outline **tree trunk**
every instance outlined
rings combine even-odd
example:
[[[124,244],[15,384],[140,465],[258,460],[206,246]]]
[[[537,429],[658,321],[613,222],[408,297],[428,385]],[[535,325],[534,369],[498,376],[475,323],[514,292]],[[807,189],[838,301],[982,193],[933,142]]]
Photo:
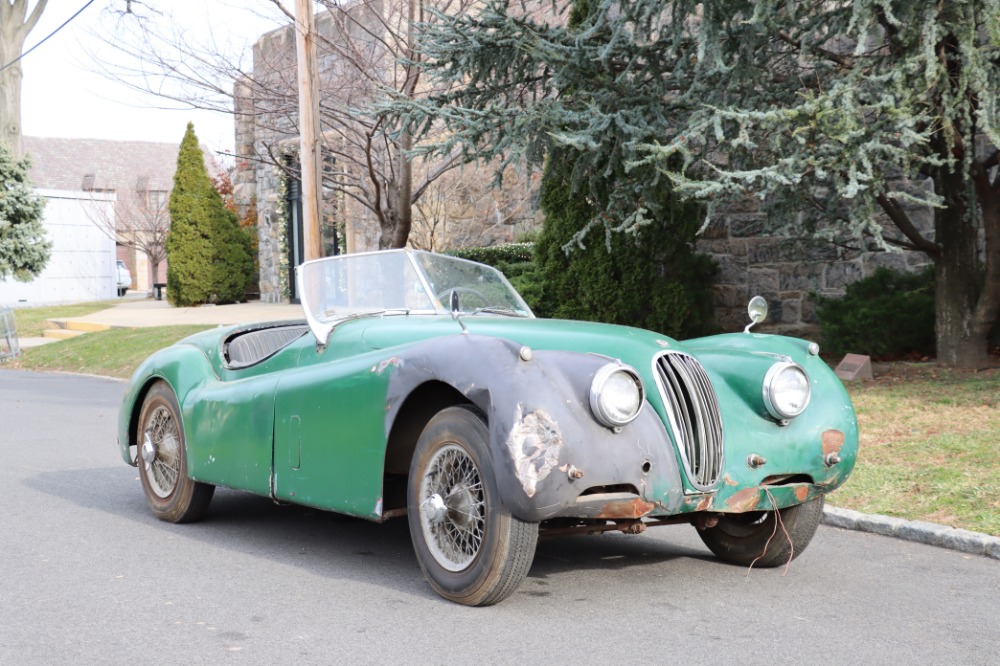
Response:
[[[22,70],[19,62],[15,62],[21,55],[24,42],[28,34],[36,24],[48,0],[38,0],[28,16],[27,11],[27,0],[0,0],[0,67],[10,65],[0,72],[0,142],[10,150],[16,161],[22,157],[21,133],[21,116],[20,107]]]
[[[21,83],[22,71],[19,62],[0,72],[0,143],[7,147],[16,160],[20,160],[22,155],[20,116]],[[20,56],[21,42],[16,39],[17,34],[12,25],[0,25],[0,66],[13,61]]]
[[[982,279],[978,245],[979,231],[971,213],[973,195],[969,183],[959,174],[944,174],[936,180],[940,193],[945,199],[945,206],[935,210],[935,241],[942,248],[935,264],[936,332],[938,361],[947,365],[962,368],[979,368],[985,366],[988,358],[987,339],[990,329],[976,314],[981,294]]]

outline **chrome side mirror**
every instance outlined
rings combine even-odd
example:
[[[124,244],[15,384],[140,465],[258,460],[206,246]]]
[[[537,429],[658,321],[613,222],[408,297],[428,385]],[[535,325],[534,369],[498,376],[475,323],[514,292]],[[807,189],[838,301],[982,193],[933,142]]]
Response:
[[[768,303],[763,297],[758,295],[753,297],[750,301],[747,309],[751,322],[744,328],[744,333],[748,333],[753,326],[765,320],[768,313]]]

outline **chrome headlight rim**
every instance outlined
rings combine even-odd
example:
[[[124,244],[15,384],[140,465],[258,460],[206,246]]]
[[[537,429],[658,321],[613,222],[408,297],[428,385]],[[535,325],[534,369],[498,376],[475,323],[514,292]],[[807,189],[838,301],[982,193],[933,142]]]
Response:
[[[786,422],[801,415],[809,405],[811,398],[811,381],[807,372],[799,364],[789,361],[782,361],[772,365],[764,377],[762,389],[764,404],[769,414],[778,421]],[[783,411],[776,400],[777,381],[781,374],[789,370],[800,373],[805,380],[806,392],[801,408],[796,411]]]
[[[630,366],[619,363],[609,363],[598,370],[591,384],[590,393],[590,404],[592,413],[597,421],[608,428],[620,428],[634,421],[642,411],[645,400],[645,389],[640,376],[636,370]],[[616,418],[607,412],[601,399],[608,382],[619,373],[627,375],[635,385],[637,392],[636,408],[626,419]]]

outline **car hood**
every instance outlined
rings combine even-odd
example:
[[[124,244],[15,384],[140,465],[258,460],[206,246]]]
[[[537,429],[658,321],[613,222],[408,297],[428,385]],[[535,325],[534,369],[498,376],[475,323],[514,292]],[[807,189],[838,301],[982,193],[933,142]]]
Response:
[[[507,339],[540,350],[558,350],[597,354],[625,361],[640,352],[642,358],[648,358],[650,354],[667,349],[683,349],[682,345],[672,338],[649,331],[631,327],[591,322],[562,320],[484,316],[469,316],[457,321],[450,317],[434,317],[422,324],[415,322],[412,327],[399,326],[397,318],[387,317],[365,321],[364,342],[369,349],[382,349],[430,337],[463,333],[463,325],[469,334]]]

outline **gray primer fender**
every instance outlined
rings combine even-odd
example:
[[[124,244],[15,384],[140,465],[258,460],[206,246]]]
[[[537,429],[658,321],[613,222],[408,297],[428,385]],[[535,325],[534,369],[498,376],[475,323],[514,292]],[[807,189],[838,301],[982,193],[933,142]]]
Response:
[[[593,502],[576,502],[583,490],[597,487],[632,485],[652,508],[650,515],[676,514],[684,494],[673,446],[658,416],[647,404],[637,419],[616,433],[594,421],[589,402],[590,385],[596,372],[610,360],[596,355],[562,351],[533,351],[529,361],[520,359],[521,345],[509,340],[466,334],[426,341],[393,358],[387,397],[386,433],[390,431],[399,409],[411,392],[428,381],[439,381],[452,386],[488,415],[490,435],[489,445],[499,491],[506,506],[519,519],[533,522],[555,517],[607,518]],[[583,473],[581,478],[570,478],[573,468]]]

